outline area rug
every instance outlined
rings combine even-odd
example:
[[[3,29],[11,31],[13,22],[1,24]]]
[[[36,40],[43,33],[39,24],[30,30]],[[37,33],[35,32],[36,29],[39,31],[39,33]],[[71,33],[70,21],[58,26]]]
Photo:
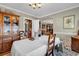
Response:
[[[65,49],[63,49],[63,52],[55,50],[54,52],[54,56],[78,56],[79,54],[79,53],[75,52],[71,50]]]

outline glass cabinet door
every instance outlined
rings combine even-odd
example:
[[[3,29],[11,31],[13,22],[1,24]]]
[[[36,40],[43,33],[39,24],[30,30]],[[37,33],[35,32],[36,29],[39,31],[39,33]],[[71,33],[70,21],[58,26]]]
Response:
[[[13,21],[12,26],[12,30],[14,34],[18,34],[17,33],[19,29],[18,26],[19,28],[18,19],[16,16],[12,16],[12,23]]]
[[[4,27],[3,25],[4,29],[4,34],[6,34],[10,33],[10,16],[4,16]]]

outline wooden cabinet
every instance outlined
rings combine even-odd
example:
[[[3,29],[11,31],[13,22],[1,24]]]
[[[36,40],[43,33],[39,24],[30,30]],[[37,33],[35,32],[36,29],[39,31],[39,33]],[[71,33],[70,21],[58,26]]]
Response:
[[[2,40],[0,40],[0,54],[2,51]],[[0,39],[1,39],[1,38],[0,37]]]
[[[0,54],[2,51],[2,24],[3,26],[2,21],[2,14],[0,12]]]
[[[3,52],[6,52],[11,50],[12,42],[12,38],[10,37],[4,37],[3,40]]]
[[[19,25],[19,16],[15,15],[2,12],[0,12],[0,53],[7,52],[11,50],[11,48],[13,41],[19,40],[19,27],[18,29]]]
[[[70,38],[72,39],[71,42],[71,47],[72,51],[78,52],[79,54],[79,36],[75,36]]]

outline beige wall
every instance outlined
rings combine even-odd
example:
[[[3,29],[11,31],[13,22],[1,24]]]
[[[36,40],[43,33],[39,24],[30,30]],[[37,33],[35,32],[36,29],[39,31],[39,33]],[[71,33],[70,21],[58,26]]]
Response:
[[[25,31],[25,19],[29,19],[32,20],[32,36],[34,36],[34,31],[38,29],[39,25],[38,25],[39,23],[37,19],[30,16],[28,17],[27,16],[20,16],[20,19],[19,19],[19,30],[22,30]],[[35,25],[33,26],[33,25]],[[36,22],[37,21],[37,22]],[[38,27],[37,26],[38,26]],[[36,27],[36,28],[35,27]]]
[[[35,18],[28,16],[30,17],[24,16],[20,16],[19,23],[19,30],[24,30],[25,32],[25,19],[35,20]]]
[[[44,20],[42,21],[47,20],[48,21],[49,19],[52,23],[53,22],[54,28],[54,32],[58,34],[72,34],[76,33],[78,28],[79,28],[78,24],[79,20],[79,8],[75,8],[75,9],[70,10],[59,13],[55,14],[56,15],[52,15],[45,17],[44,17],[40,19],[41,21]],[[73,29],[64,29],[63,26],[63,17],[65,16],[69,16],[70,15],[75,15],[75,28]],[[51,20],[51,18],[52,18],[52,19]],[[52,20],[53,20],[54,21],[52,21]]]

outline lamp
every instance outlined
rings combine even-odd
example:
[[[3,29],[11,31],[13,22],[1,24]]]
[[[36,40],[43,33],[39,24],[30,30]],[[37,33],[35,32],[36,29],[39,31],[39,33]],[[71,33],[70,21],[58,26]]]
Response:
[[[34,9],[39,8],[41,8],[42,4],[41,6],[41,3],[30,3],[29,6],[30,6]]]

